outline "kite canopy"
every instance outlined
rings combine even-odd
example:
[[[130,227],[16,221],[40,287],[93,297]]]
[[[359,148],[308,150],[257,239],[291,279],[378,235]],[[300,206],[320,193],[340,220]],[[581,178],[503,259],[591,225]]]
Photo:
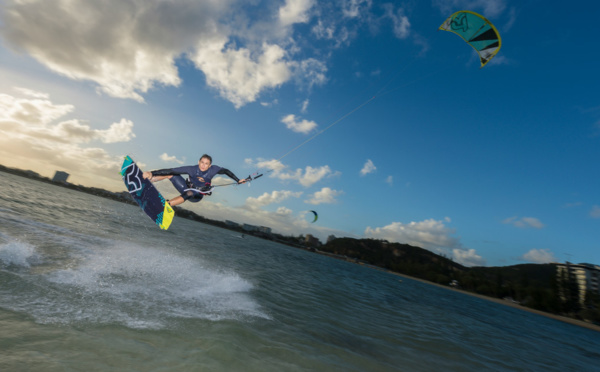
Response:
[[[452,32],[458,35],[476,50],[479,55],[482,67],[490,61],[498,52],[501,46],[501,39],[497,30],[491,22],[484,17],[476,13],[469,11],[458,11],[445,20],[445,21],[438,29]]]
[[[318,217],[318,215],[316,211],[312,210],[309,212],[312,212],[314,215],[314,220],[311,222],[313,223],[317,221]]]

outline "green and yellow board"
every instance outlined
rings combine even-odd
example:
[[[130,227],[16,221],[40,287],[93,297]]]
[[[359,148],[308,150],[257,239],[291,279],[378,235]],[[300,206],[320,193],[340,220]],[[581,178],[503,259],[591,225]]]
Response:
[[[134,161],[128,156],[126,156],[121,169],[120,173],[130,194],[148,216],[162,229],[168,229],[175,215],[174,210],[148,179],[144,179],[142,175],[143,173]]]

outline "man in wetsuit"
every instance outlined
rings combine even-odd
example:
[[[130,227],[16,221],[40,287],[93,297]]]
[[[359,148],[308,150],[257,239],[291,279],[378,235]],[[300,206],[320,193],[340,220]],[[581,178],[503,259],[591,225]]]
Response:
[[[197,202],[201,200],[206,193],[210,191],[210,183],[213,177],[218,174],[225,174],[239,184],[247,182],[246,178],[241,180],[229,170],[212,164],[212,160],[211,156],[205,154],[199,159],[198,166],[186,166],[169,169],[162,169],[153,171],[143,172],[143,177],[150,180],[152,182],[156,182],[168,178],[181,195],[174,198],[169,201],[170,206],[176,206],[186,201]],[[180,175],[185,174],[189,176],[187,181]]]

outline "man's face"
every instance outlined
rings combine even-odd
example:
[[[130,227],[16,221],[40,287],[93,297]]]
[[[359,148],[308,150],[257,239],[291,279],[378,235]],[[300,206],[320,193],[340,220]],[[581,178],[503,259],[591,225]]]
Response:
[[[203,158],[199,160],[199,166],[200,170],[204,172],[205,171],[211,166],[211,162],[206,158]]]

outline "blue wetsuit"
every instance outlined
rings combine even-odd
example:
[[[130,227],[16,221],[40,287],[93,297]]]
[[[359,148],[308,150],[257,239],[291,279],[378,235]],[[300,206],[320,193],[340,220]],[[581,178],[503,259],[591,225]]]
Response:
[[[190,166],[185,166],[169,169],[162,169],[151,172],[153,176],[162,176],[173,175],[170,179],[171,182],[180,193],[184,200],[192,202],[198,202],[203,198],[203,194],[198,191],[206,187],[210,187],[210,183],[213,177],[218,174],[224,174],[233,179],[234,181],[239,182],[239,178],[229,170],[212,164],[206,171],[202,172],[197,164]],[[190,177],[186,180],[180,175],[186,174]]]

